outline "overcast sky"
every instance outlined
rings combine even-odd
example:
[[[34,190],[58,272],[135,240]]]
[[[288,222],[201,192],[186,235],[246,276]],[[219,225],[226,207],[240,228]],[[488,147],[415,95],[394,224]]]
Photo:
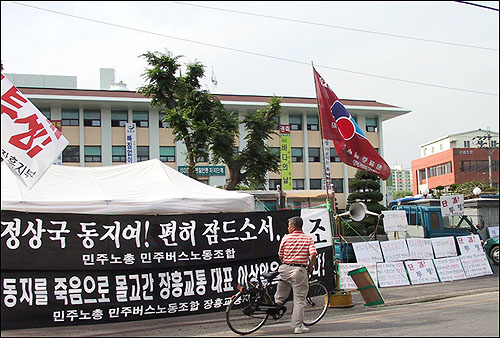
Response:
[[[401,165],[409,170],[412,160],[419,158],[419,145],[446,135],[487,128],[499,132],[499,12],[458,2],[413,1],[401,2],[314,2],[310,1],[282,2],[151,2],[143,1],[91,2],[43,1],[19,2],[1,1],[1,59],[6,73],[78,76],[78,89],[99,89],[99,68],[115,68],[115,81],[124,81],[131,91],[144,84],[143,73],[147,65],[145,59],[138,56],[149,51],[170,51],[175,55],[183,55],[180,61],[186,63],[198,60],[206,66],[205,87],[214,93],[315,97],[315,93],[311,62],[340,99],[374,100],[412,110],[409,114],[383,122],[385,159],[390,166]],[[498,9],[498,1],[474,1],[480,4]],[[211,85],[210,77],[213,68],[218,83],[216,88]]]

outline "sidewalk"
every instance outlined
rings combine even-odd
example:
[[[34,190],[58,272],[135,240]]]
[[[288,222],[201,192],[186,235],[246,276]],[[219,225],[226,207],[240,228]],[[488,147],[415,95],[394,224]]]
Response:
[[[134,333],[138,336],[165,336],[165,332],[171,332],[173,336],[178,336],[186,327],[200,325],[213,327],[226,325],[224,312],[217,312],[208,314],[180,317],[168,318],[118,323],[61,327],[56,327],[10,330],[1,330],[1,337],[25,337],[29,336],[66,337],[116,336],[125,331],[124,337]],[[383,307],[426,302],[448,298],[470,295],[476,293],[499,292],[499,280],[498,267],[494,267],[494,275],[486,276],[451,282],[426,284],[400,287],[380,288],[380,293],[385,302]],[[359,291],[352,292],[353,307],[345,309],[345,313],[372,309],[376,311],[377,306],[367,307]],[[336,308],[336,312],[343,313],[344,309]]]

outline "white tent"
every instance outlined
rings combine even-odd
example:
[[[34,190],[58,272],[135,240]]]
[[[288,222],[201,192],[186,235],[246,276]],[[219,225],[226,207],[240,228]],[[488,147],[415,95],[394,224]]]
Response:
[[[144,215],[167,214],[235,212],[245,212],[254,211],[254,197],[249,194],[223,190],[198,182],[155,159],[132,164],[98,167],[77,167],[52,165],[35,185],[29,191],[3,162],[1,166],[1,209],[29,212],[99,214],[140,214]]]

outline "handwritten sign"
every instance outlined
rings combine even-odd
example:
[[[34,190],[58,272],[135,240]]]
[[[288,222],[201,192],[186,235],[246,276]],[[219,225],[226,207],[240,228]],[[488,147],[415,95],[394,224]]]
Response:
[[[391,262],[409,260],[410,256],[408,248],[405,239],[399,239],[401,240],[383,241],[379,243],[382,249],[384,258],[386,262]]]
[[[389,262],[385,263],[377,263],[377,276],[379,287],[409,286],[410,284],[406,270],[403,262]]]
[[[443,282],[466,279],[467,278],[459,257],[447,257],[445,258],[433,259],[440,281]]]
[[[410,280],[412,285],[423,284],[429,283],[440,282],[435,268],[432,260],[419,260],[417,261],[406,261],[404,262],[407,269]]]
[[[363,263],[384,262],[383,257],[380,246],[379,241],[369,241],[367,242],[360,242],[352,243],[353,248],[355,253],[357,263]]]
[[[456,246],[455,244],[455,240],[453,236],[449,236],[447,237],[443,237],[431,238],[432,247],[436,258],[452,257],[457,256]]]
[[[390,231],[408,231],[408,224],[406,216],[406,212],[403,210],[388,210],[386,211],[382,211],[383,217],[384,230],[387,234]]]
[[[499,226],[491,226],[486,229],[488,229],[488,233],[490,238],[494,237],[499,236]]]
[[[357,289],[358,288],[353,279],[348,274],[348,272],[364,267],[366,267],[376,286],[377,284],[377,270],[376,263],[338,263],[339,275],[339,280],[340,288],[347,290]]]
[[[419,238],[408,238],[406,239],[410,255],[410,259],[433,259],[434,257],[432,246],[431,239]]]
[[[464,199],[463,195],[454,195],[450,196],[441,196],[440,199],[440,203],[442,215],[443,217],[447,216],[458,215],[463,215],[464,213]]]
[[[482,247],[481,242],[479,235],[475,234],[474,235],[464,236],[460,236],[456,238],[459,248],[461,256],[462,255],[466,255],[476,253],[483,253],[484,251]]]
[[[474,252],[467,255],[463,255],[459,256],[461,262],[467,277],[468,278],[476,277],[493,274],[491,267],[485,253],[483,252]]]

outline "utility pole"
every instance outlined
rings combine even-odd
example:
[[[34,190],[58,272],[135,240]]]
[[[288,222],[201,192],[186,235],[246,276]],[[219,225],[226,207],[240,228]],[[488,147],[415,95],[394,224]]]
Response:
[[[498,146],[496,142],[493,146],[491,139],[492,137],[490,132],[490,128],[488,127],[485,135],[473,137],[473,140],[477,140],[477,147],[482,149],[486,149],[488,154],[488,161],[489,181],[489,185],[492,189],[493,186],[492,177],[492,155],[494,151]],[[481,129],[479,129],[479,131],[484,131]]]

